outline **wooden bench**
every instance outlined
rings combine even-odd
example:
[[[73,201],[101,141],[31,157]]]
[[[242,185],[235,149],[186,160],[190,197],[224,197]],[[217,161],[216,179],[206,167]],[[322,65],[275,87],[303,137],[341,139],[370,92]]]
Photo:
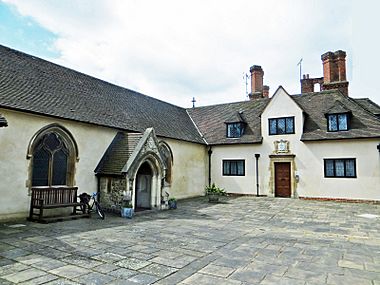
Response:
[[[39,188],[35,187],[31,189],[31,199],[30,210],[28,220],[33,221],[44,222],[48,222],[54,220],[58,220],[75,218],[82,217],[89,217],[88,213],[86,214],[82,213],[77,215],[77,207],[82,204],[77,200],[77,193],[78,187],[43,187]],[[48,217],[44,217],[44,209],[66,208],[67,207],[72,207],[73,209],[71,215]],[[37,210],[37,213],[34,211]]]

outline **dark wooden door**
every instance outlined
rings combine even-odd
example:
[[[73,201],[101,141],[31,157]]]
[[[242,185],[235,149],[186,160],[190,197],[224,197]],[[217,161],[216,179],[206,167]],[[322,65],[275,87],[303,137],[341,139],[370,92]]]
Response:
[[[278,197],[291,197],[291,189],[290,185],[291,180],[290,175],[290,163],[275,163],[275,196]]]

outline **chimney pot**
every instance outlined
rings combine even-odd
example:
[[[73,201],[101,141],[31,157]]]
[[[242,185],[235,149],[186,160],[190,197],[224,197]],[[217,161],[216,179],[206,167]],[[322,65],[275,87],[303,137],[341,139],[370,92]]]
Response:
[[[263,85],[263,96],[264,98],[268,98],[269,96],[269,89],[270,89],[268,85]]]

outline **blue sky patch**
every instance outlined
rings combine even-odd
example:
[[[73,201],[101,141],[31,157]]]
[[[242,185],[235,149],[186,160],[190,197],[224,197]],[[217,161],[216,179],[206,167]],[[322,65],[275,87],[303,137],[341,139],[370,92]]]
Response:
[[[37,56],[45,58],[55,58],[59,56],[59,52],[53,49],[53,42],[57,39],[57,35],[47,30],[42,27],[30,17],[25,17],[19,14],[15,8],[0,2],[0,44]]]

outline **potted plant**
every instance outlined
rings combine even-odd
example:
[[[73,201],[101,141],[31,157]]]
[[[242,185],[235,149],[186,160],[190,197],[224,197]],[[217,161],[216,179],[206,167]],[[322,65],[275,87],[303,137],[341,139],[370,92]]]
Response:
[[[225,196],[226,194],[225,190],[216,186],[214,182],[211,186],[206,186],[205,189],[206,196],[208,196],[209,202],[214,203],[220,202],[219,201],[220,196]]]
[[[168,200],[169,209],[177,209],[177,202],[176,198],[172,197]]]
[[[121,210],[121,216],[127,218],[132,218],[134,213],[134,211],[132,203],[129,201],[123,201],[123,204]]]

